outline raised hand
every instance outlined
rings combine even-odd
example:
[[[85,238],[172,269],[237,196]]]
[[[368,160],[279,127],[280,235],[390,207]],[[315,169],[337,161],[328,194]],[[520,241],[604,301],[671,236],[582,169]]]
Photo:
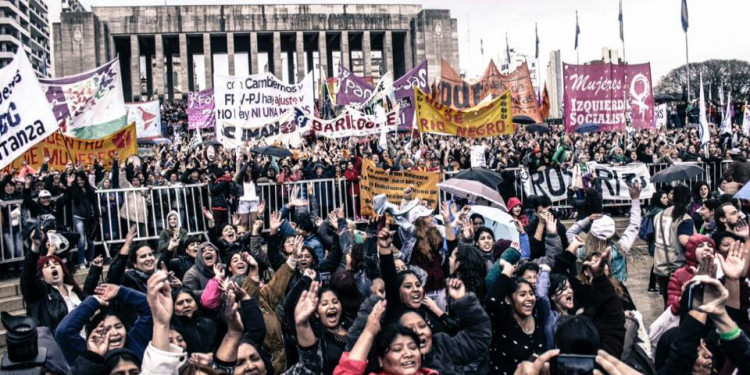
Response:
[[[449,279],[447,286],[449,295],[453,301],[462,299],[466,294],[466,289],[464,283],[460,279],[457,278],[453,279]]]
[[[285,219],[282,218],[280,212],[273,212],[271,215],[269,225],[269,229],[271,234],[276,234],[277,232],[280,228]]]
[[[738,236],[744,239],[748,238],[749,235],[750,237],[750,226],[748,226],[748,223],[744,220],[738,220],[733,230],[733,233]]]
[[[369,316],[364,330],[370,334],[374,337],[380,332],[381,328],[381,320],[386,310],[386,300],[381,300],[375,304]]]
[[[300,259],[301,255],[301,252],[304,246],[304,240],[302,236],[300,235],[296,235],[294,241],[294,245],[295,245],[293,254],[296,259]]]
[[[696,307],[700,311],[715,316],[724,314],[726,301],[729,296],[728,290],[717,280],[707,275],[696,275],[689,283],[691,284],[700,283],[704,285],[703,305]]]
[[[173,313],[173,304],[171,292],[171,287],[169,281],[169,274],[163,271],[156,271],[147,282],[147,299],[153,318],[155,326],[157,324],[168,327]]]
[[[258,236],[260,235],[264,224],[263,220],[257,220],[253,223],[252,230],[252,235],[254,236]]]
[[[209,221],[214,221],[214,217],[210,210],[208,209],[204,206],[203,208],[202,206],[202,211],[205,218]]]
[[[244,330],[244,328],[239,311],[239,303],[237,303],[237,297],[233,288],[228,288],[227,299],[225,310],[225,316],[227,323],[228,334],[241,335]]]
[[[629,190],[629,194],[632,200],[636,200],[640,199],[641,187],[640,183],[636,181],[634,181],[634,183],[630,186]]]
[[[590,273],[593,278],[599,277],[604,275],[605,270],[610,254],[611,250],[607,249],[605,252],[600,255],[598,259],[584,262],[584,266],[588,267]]]
[[[87,340],[87,349],[92,352],[102,357],[106,354],[109,348],[110,337],[113,331],[104,332],[103,326],[103,322],[99,322],[101,323],[96,327]]]
[[[704,255],[699,259],[697,259],[698,263],[698,267],[689,267],[695,275],[707,275],[712,278],[716,278],[717,266],[714,261],[714,256],[708,252],[704,252]]]
[[[743,276],[747,258],[747,250],[741,241],[735,241],[733,245],[730,248],[726,258],[725,258],[719,253],[716,254],[720,262],[721,267],[726,278],[732,280],[736,280]]]
[[[258,212],[259,216],[262,216],[264,214],[266,205],[265,201],[261,200],[257,207]]]
[[[331,226],[334,230],[338,230],[338,218],[336,212],[336,210],[332,211],[328,214],[328,220]]]
[[[377,242],[378,250],[380,254],[391,254],[391,245],[393,240],[390,232],[386,229],[382,229],[377,236]]]
[[[318,299],[317,294],[320,282],[314,281],[311,285],[308,291],[303,292],[295,308],[294,316],[296,325],[305,325],[309,324],[309,319],[316,310],[318,303]]]
[[[216,278],[220,280],[224,280],[225,279],[226,271],[225,272],[223,265],[220,263],[218,263],[213,266],[214,276]]]
[[[120,289],[120,285],[110,284],[102,284],[97,286],[94,293],[106,302],[110,302],[115,299]]]
[[[232,216],[232,225],[236,227],[240,225],[240,216],[238,212],[234,212]]]
[[[309,277],[312,281],[316,280],[317,274],[315,270],[311,268],[307,268],[303,273],[303,275]]]
[[[548,234],[552,234],[557,233],[557,220],[552,213],[548,211],[544,215],[546,216],[545,219],[546,230]]]
[[[132,244],[132,243],[135,238],[137,234],[137,225],[132,225],[129,229],[127,235],[126,233],[125,242],[127,244]]]
[[[474,233],[473,226],[470,219],[468,217],[464,217],[464,218],[461,223],[462,225],[462,234],[465,238],[469,239],[473,239],[474,237]]]
[[[440,213],[443,219],[443,223],[447,225],[450,224],[450,220],[451,214],[448,203],[447,201],[443,201],[441,204],[440,209]]]
[[[103,257],[100,255],[93,259],[92,264],[92,266],[101,268],[103,265]]]

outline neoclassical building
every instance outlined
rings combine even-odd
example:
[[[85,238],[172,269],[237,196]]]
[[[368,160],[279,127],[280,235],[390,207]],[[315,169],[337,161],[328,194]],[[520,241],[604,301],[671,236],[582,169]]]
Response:
[[[55,75],[60,77],[84,72],[119,56],[126,102],[157,98],[169,100],[181,99],[186,92],[211,87],[213,74],[241,75],[269,71],[286,82],[295,83],[307,72],[312,72],[315,80],[336,75],[336,64],[343,64],[357,74],[377,78],[384,72],[392,71],[396,79],[422,60],[428,60],[430,80],[440,77],[440,58],[447,60],[455,67],[459,67],[457,23],[448,10],[424,9],[418,5],[231,5],[173,6],[93,7],[91,12],[63,12],[59,23],[52,24],[55,49]]]

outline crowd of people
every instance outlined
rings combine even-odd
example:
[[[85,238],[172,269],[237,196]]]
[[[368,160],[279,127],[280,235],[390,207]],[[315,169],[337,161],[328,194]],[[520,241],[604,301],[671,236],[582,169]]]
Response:
[[[474,140],[428,135],[392,134],[384,145],[378,138],[318,139],[311,137],[289,157],[279,158],[252,152],[253,143],[233,150],[216,147],[212,156],[204,144],[190,150],[180,105],[164,107],[177,144],[155,147],[137,162],[69,166],[65,170],[11,171],[0,175],[0,200],[21,201],[19,215],[3,209],[4,244],[5,258],[23,258],[20,285],[28,315],[55,338],[47,347],[47,361],[39,365],[49,373],[71,374],[539,374],[551,366],[560,371],[569,360],[612,375],[669,374],[750,373],[750,342],[743,330],[750,326],[747,276],[750,229],[745,218],[750,207],[731,195],[750,178],[749,143],[738,127],[728,136],[713,135],[711,144],[701,148],[696,128],[566,135],[555,127],[548,133],[519,132],[511,136]],[[447,200],[433,210],[406,189],[401,204],[374,207],[376,215],[356,222],[359,208],[345,209],[326,199],[318,178],[346,179],[348,196],[356,197],[363,159],[369,159],[384,170],[452,171],[470,168],[470,147],[484,144],[487,167],[503,173],[520,166],[532,172],[550,168],[576,168],[591,160],[606,164],[700,162],[717,165],[732,160],[721,181],[663,186],[646,205],[640,201],[640,184],[631,185],[627,228],[619,233],[595,185],[570,192],[576,219],[566,227],[547,196],[520,197],[513,185],[499,187],[519,234],[518,240],[499,236],[484,224],[493,218],[471,213],[473,201]],[[663,295],[664,313],[650,328],[646,327],[627,287],[629,256],[638,237],[647,242],[654,263],[649,291]],[[247,200],[245,191],[265,182],[280,185],[285,204],[277,211],[261,200]],[[141,241],[147,205],[167,206],[155,241]],[[172,198],[166,186],[186,186],[200,184],[201,193]],[[123,237],[108,260],[94,243]],[[73,277],[77,269],[89,269],[83,287]],[[189,234],[188,227],[204,223],[206,236]],[[306,189],[286,188],[286,182],[310,181]],[[109,188],[134,187],[125,193]],[[97,190],[111,199],[96,199]]]

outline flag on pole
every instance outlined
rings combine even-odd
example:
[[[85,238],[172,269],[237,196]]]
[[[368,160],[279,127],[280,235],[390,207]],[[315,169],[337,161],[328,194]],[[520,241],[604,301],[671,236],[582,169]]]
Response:
[[[508,70],[512,69],[511,68],[511,56],[509,47],[507,31],[506,33],[506,52],[508,64]]]
[[[536,22],[535,24],[535,33],[536,37],[535,42],[535,59],[538,59],[539,57],[539,45],[538,28]]]
[[[746,101],[746,103],[744,106],[743,120],[742,125],[742,130],[744,135],[746,136],[750,136],[750,105],[749,106]]]
[[[731,90],[727,96],[727,100],[725,114],[724,118],[722,122],[721,131],[722,134],[732,134],[732,117],[733,117],[731,101]]]
[[[484,50],[483,52],[483,40],[484,39],[480,38],[480,52],[483,57]]]
[[[707,144],[710,140],[710,134],[706,112],[706,107],[704,93],[702,77],[702,72],[700,75],[700,82],[699,105],[699,125],[700,139],[701,145]]]
[[[187,148],[191,150],[203,143],[202,135],[201,134],[200,129],[197,129],[194,135],[191,139]]]
[[[687,0],[682,0],[681,7],[681,19],[682,27],[684,32],[687,32],[689,24],[688,23],[688,15]]]
[[[724,107],[724,95],[723,84],[722,82],[718,91],[719,98],[720,104],[720,106]]]
[[[578,34],[582,33],[581,32],[581,28],[582,27],[578,26],[578,11],[576,11],[576,48],[574,49],[578,49]]]
[[[623,17],[622,4],[622,0],[620,0],[619,3],[619,13],[618,17],[619,23],[619,28],[620,38],[624,43],[624,36]]]

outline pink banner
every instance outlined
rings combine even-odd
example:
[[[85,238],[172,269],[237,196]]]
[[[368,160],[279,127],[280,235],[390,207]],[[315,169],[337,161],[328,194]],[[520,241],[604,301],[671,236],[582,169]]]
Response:
[[[214,97],[214,91],[213,88],[197,92],[188,92],[187,110],[189,127],[190,130],[195,129],[214,128],[216,120],[214,114],[215,110]]]
[[[582,65],[563,64],[564,97],[565,123],[567,132],[573,132],[582,125],[591,123],[599,125],[599,131],[623,130],[629,118],[633,127],[637,129],[653,127],[654,105],[650,64],[625,65],[602,64]]]

